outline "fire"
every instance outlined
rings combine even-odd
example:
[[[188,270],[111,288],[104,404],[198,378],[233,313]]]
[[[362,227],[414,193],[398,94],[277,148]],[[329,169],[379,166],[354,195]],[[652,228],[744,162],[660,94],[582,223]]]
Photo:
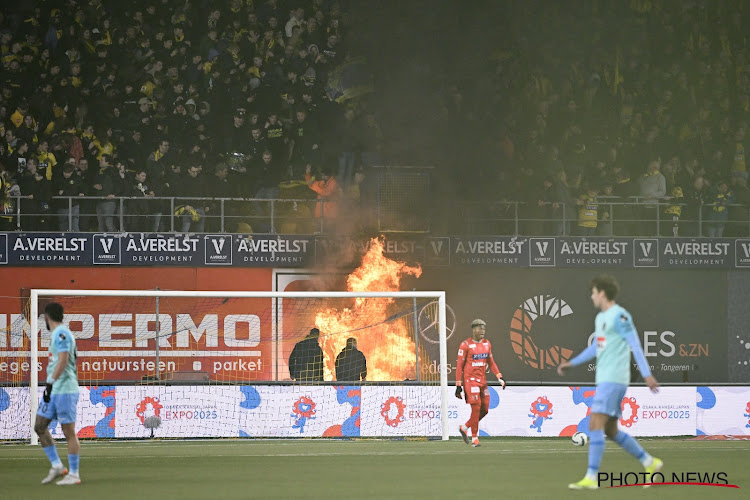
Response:
[[[324,373],[325,380],[333,380],[335,372],[335,358],[345,346],[347,337],[357,338],[358,349],[367,357],[368,380],[383,381],[415,379],[416,369],[414,333],[403,320],[383,322],[396,311],[389,311],[394,303],[393,298],[355,298],[353,306],[340,309],[329,308],[316,314],[315,325],[321,332],[321,344],[325,358]],[[362,259],[362,264],[347,277],[347,290],[354,292],[399,291],[402,277],[408,275],[419,277],[422,272],[420,266],[414,267],[384,257],[383,240],[373,238],[369,249]],[[355,331],[366,326],[371,327]]]

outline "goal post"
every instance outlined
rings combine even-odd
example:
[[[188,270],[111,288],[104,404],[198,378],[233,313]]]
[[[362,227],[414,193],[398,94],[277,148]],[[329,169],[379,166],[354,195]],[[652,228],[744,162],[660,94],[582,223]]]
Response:
[[[375,389],[379,386],[414,384],[428,363],[436,378],[421,381],[426,385],[439,386],[439,406],[435,407],[433,398],[423,404],[439,411],[439,427],[431,427],[434,436],[444,440],[449,439],[448,370],[445,291],[368,292],[314,291],[220,291],[31,289],[29,299],[29,360],[31,368],[39,364],[39,351],[44,348],[37,333],[47,327],[40,323],[44,301],[61,301],[68,311],[81,313],[89,302],[98,304],[109,299],[106,311],[111,331],[97,345],[106,345],[101,354],[81,347],[92,340],[89,333],[79,341],[79,365],[89,356],[110,355],[114,357],[145,356],[156,363],[152,374],[125,383],[126,388],[132,391],[143,385],[172,384],[159,376],[159,369],[170,356],[178,356],[176,372],[183,373],[185,366],[206,367],[206,358],[211,358],[209,366],[221,368],[221,375],[198,383],[206,386],[200,390],[229,391],[232,387],[241,389],[249,384],[300,386],[306,389],[317,385],[345,389],[350,386]],[[321,330],[321,346],[326,356],[324,381],[320,383],[304,379],[290,382],[284,377],[286,361],[295,341],[304,333],[293,333],[313,324]],[[368,375],[365,382],[337,384],[332,358],[348,341],[348,337],[357,337],[367,360]],[[266,356],[263,376],[242,371],[244,363],[235,361],[237,351],[218,350],[217,338],[223,333],[225,346],[243,346],[252,344],[245,337],[254,337],[257,350],[244,351]],[[40,394],[38,370],[29,369],[30,442],[37,445],[38,439],[33,430]],[[219,328],[208,319],[208,313],[234,299],[245,301],[243,308],[254,313],[226,315]],[[378,403],[371,412],[384,417],[389,426],[396,427],[403,418],[401,404]],[[160,346],[174,338],[192,346],[199,338],[216,350],[204,352],[197,350],[178,352]],[[117,339],[118,325],[127,316],[140,336],[125,347],[125,341]],[[82,379],[81,384],[120,386],[89,368],[87,378]],[[430,340],[420,328],[417,312],[417,300],[421,311],[432,318]],[[103,328],[101,314],[98,322],[81,318],[87,314],[77,314],[76,321],[90,322],[90,332]],[[169,311],[184,310],[189,302],[193,316]],[[314,406],[300,413],[316,419]],[[245,327],[229,332],[230,325],[244,323]],[[420,347],[419,334],[430,342],[426,347]],[[270,306],[251,306],[259,300],[268,301]],[[384,370],[380,363],[391,363],[392,371]],[[129,301],[139,304],[141,308],[125,306]],[[401,397],[393,396],[387,400],[401,401]],[[392,406],[399,415],[389,415]],[[282,328],[281,302],[285,321]],[[274,330],[272,335],[256,333]],[[367,395],[361,395],[363,409]],[[305,407],[304,393],[299,401]],[[274,367],[268,368],[269,357]],[[149,313],[132,314],[136,310]],[[406,367],[399,371],[399,363]]]

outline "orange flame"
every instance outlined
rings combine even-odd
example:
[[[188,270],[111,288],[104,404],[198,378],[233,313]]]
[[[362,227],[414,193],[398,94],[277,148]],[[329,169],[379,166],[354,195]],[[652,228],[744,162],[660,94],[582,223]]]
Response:
[[[334,380],[335,358],[345,346],[347,337],[356,337],[359,350],[366,356],[368,368],[367,380],[382,381],[416,379],[416,366],[414,333],[405,320],[397,320],[379,324],[390,317],[388,310],[395,300],[391,298],[355,298],[353,306],[341,309],[330,308],[317,313],[314,325],[321,330],[321,344],[325,358],[324,373],[325,380]],[[373,238],[360,266],[347,277],[347,290],[354,292],[399,291],[402,277],[408,275],[419,277],[422,272],[420,266],[412,267],[385,257],[382,239]],[[357,331],[353,331],[371,325],[377,325]]]

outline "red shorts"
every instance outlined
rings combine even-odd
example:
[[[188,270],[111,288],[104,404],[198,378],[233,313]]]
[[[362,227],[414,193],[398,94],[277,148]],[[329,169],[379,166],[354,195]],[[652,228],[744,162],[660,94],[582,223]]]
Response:
[[[469,384],[464,387],[465,392],[465,396],[467,404],[476,404],[483,403],[489,405],[490,394],[489,393],[488,387],[486,384],[482,385],[474,384]]]

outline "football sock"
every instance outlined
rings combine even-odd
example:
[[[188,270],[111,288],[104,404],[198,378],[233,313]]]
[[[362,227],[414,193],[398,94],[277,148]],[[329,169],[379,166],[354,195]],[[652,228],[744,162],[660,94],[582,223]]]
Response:
[[[476,438],[478,435],[479,415],[480,407],[477,403],[477,405],[471,405],[471,417],[467,423],[467,427],[470,427],[472,432],[472,437]]]
[[[589,456],[588,467],[586,477],[590,479],[597,480],[597,475],[605,449],[605,443],[604,432],[603,428],[598,430],[591,430],[589,433]]]
[[[79,454],[68,454],[69,464],[70,469],[69,473],[77,475],[79,472]]]
[[[613,440],[627,452],[640,461],[645,466],[650,465],[651,457],[633,437],[623,431],[620,431],[614,436]]]
[[[54,445],[42,448],[48,458],[52,466],[57,468],[63,465],[59,457]]]

